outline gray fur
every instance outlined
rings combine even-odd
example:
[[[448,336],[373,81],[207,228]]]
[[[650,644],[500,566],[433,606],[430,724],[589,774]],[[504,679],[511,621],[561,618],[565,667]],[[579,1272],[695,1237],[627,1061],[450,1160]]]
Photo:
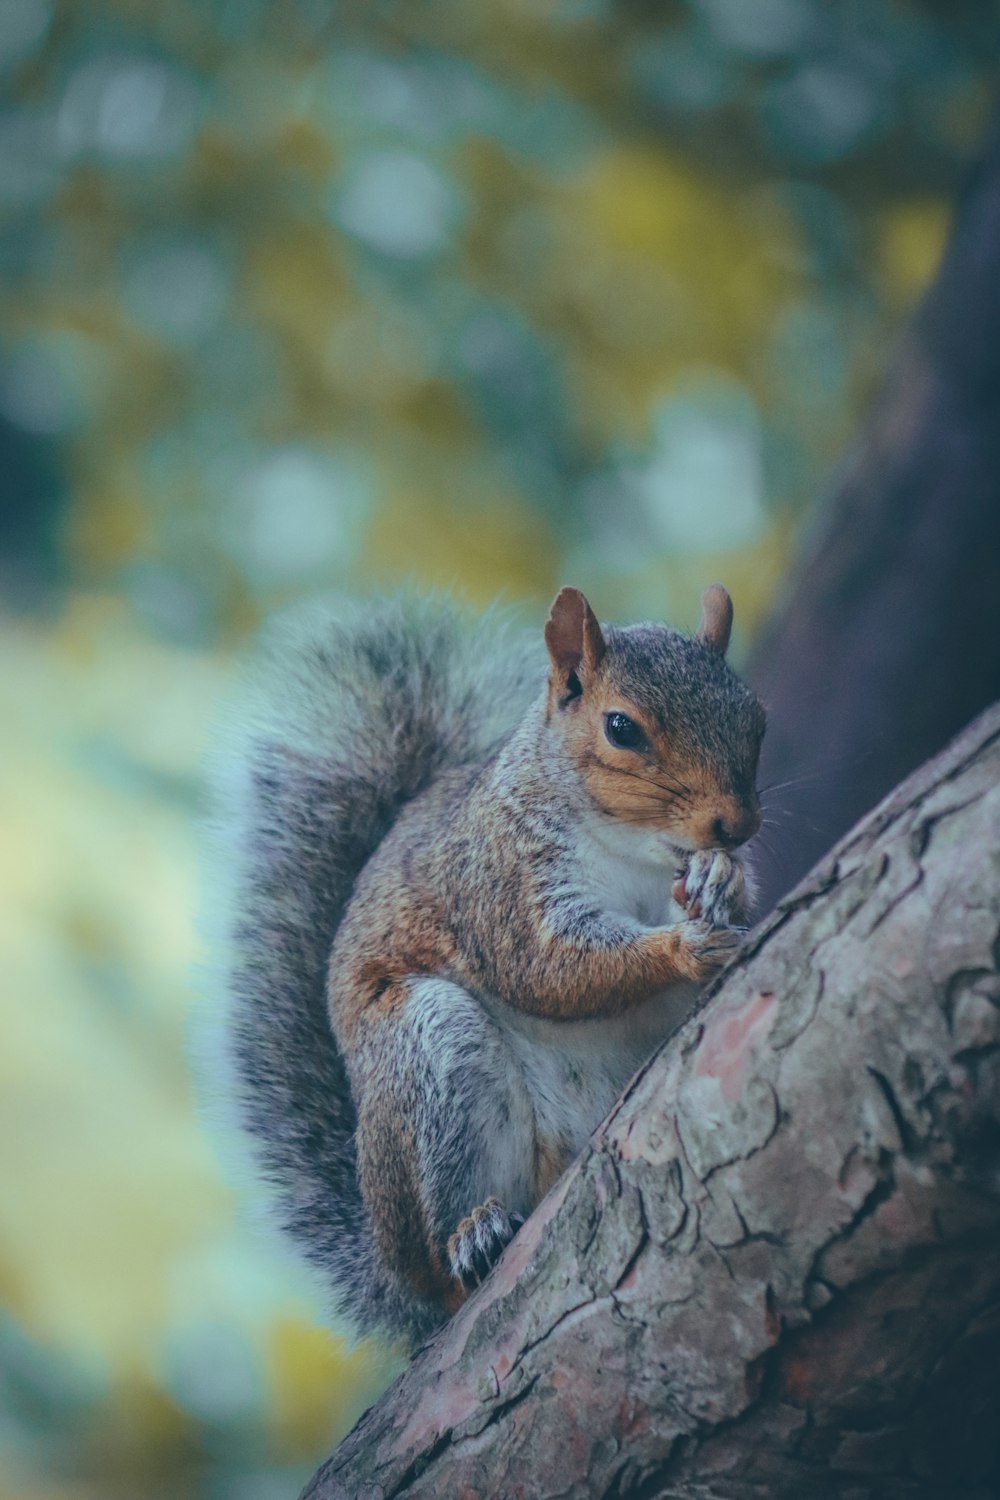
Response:
[[[358,1185],[354,1145],[355,1113],[327,1015],[325,981],[330,947],[358,874],[404,805],[445,769],[483,761],[494,752],[545,681],[545,660],[540,641],[516,631],[495,612],[476,620],[443,601],[405,599],[366,607],[308,606],[275,623],[234,714],[238,727],[220,753],[218,830],[226,845],[229,920],[226,1039],[240,1120],[255,1142],[257,1161],[272,1185],[282,1224],[334,1289],[339,1312],[361,1329],[413,1330],[413,1310],[396,1305],[398,1294],[377,1271],[368,1216]]]
[[[609,649],[614,649],[616,679],[656,717],[663,731],[676,732],[679,726],[698,750],[699,757],[716,772],[722,784],[733,782],[732,790],[742,795],[753,787],[756,771],[756,750],[764,729],[765,715],[759,700],[713,648],[656,623],[605,629]]]

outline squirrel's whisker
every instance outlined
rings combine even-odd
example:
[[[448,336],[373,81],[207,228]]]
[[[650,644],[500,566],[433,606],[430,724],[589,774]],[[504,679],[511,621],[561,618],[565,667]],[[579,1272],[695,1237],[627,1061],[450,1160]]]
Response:
[[[693,795],[690,788],[685,786],[667,782],[636,772],[631,771],[624,767],[615,767],[615,774],[627,776],[637,780],[647,786],[655,787],[667,792],[683,801],[689,802]]]
[[[762,796],[769,792],[774,792],[799,787],[817,782],[822,779],[821,773],[815,772],[813,773],[804,773],[784,780],[769,783],[759,789],[759,795]]]

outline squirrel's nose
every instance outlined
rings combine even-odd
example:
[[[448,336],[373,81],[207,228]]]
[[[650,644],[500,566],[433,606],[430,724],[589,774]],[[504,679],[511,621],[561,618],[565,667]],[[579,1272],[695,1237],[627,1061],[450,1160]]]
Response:
[[[756,807],[748,807],[733,815],[716,817],[713,824],[713,837],[721,848],[734,848],[745,842],[757,832],[760,826],[760,813]]]

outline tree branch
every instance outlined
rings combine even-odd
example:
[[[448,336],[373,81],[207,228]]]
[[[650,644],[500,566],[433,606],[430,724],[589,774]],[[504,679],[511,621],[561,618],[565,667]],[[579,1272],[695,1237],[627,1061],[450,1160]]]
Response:
[[[1000,1332],[1000,704],[879,806],[777,909],[707,1003],[638,1075],[586,1151],[531,1217],[484,1286],[357,1425],[303,1493],[312,1500],[388,1500],[392,1497],[710,1497],[984,1497],[994,1494],[1000,1475],[997,1337]]]

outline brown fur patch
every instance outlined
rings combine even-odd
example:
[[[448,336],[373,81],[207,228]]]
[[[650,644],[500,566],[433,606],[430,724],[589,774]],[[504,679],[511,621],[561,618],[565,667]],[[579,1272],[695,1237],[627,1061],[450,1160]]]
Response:
[[[400,1261],[399,1270],[402,1278],[417,1297],[438,1303],[451,1315],[461,1306],[468,1294],[460,1282],[444,1264],[437,1252],[424,1244],[414,1244],[412,1248]]]
[[[540,963],[528,971],[526,989],[514,998],[525,1010],[524,994],[531,994],[531,1012],[556,1019],[619,1015],[638,1001],[675,982],[698,977],[691,972],[691,961],[679,929],[650,929],[626,947],[604,947],[580,944],[570,939],[552,939]]]
[[[566,1142],[560,1138],[549,1138],[536,1136],[535,1147],[535,1178],[536,1194],[539,1199],[545,1195],[569,1164],[572,1154]]]
[[[432,902],[417,903],[402,879],[394,880],[368,900],[366,916],[376,919],[369,938],[365,925],[344,928],[337,946],[335,966],[331,966],[329,989],[330,1013],[341,1033],[349,1038],[362,1015],[375,1009],[388,1016],[406,1000],[406,979],[415,974],[443,974],[454,966],[455,946],[450,931]]]

